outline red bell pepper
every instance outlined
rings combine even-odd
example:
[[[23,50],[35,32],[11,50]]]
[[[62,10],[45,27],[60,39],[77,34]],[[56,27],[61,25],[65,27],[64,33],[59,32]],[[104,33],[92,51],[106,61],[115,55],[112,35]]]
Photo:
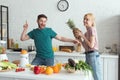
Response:
[[[40,74],[41,70],[39,66],[34,66],[34,74]]]

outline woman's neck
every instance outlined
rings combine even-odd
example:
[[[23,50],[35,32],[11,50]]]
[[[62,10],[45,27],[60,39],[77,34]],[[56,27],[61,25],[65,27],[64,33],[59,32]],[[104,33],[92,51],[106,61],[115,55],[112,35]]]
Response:
[[[92,27],[93,26],[86,26],[86,29],[88,29]]]

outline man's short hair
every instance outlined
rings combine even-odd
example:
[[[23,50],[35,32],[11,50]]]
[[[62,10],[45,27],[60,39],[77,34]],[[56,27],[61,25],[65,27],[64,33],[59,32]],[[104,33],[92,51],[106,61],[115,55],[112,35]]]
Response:
[[[40,18],[46,18],[47,20],[47,16],[43,14],[38,15],[38,19],[37,17],[38,21]]]

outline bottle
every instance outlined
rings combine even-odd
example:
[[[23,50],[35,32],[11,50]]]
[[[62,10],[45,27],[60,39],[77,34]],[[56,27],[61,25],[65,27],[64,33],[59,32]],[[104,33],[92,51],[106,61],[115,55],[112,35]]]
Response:
[[[55,44],[52,48],[54,52],[58,51],[58,48]]]
[[[11,39],[11,48],[14,48],[15,43],[14,45],[14,41],[15,40]]]
[[[19,47],[19,45],[16,39],[15,45],[15,49],[18,49]]]
[[[117,44],[113,44],[112,47],[112,51],[113,53],[117,53]]]
[[[10,38],[8,44],[9,42],[9,47],[10,49],[12,45],[11,42],[12,40]]]

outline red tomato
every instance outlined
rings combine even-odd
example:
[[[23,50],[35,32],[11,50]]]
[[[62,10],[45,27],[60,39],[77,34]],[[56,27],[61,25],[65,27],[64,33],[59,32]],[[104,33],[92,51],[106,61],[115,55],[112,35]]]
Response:
[[[23,71],[25,71],[24,67],[22,70]]]
[[[40,74],[40,72],[41,70],[39,66],[34,66],[34,74]]]
[[[15,72],[19,72],[19,68],[16,68]]]
[[[18,69],[16,69],[15,72],[18,72]]]
[[[15,72],[18,72],[25,71],[25,68],[16,68]]]

